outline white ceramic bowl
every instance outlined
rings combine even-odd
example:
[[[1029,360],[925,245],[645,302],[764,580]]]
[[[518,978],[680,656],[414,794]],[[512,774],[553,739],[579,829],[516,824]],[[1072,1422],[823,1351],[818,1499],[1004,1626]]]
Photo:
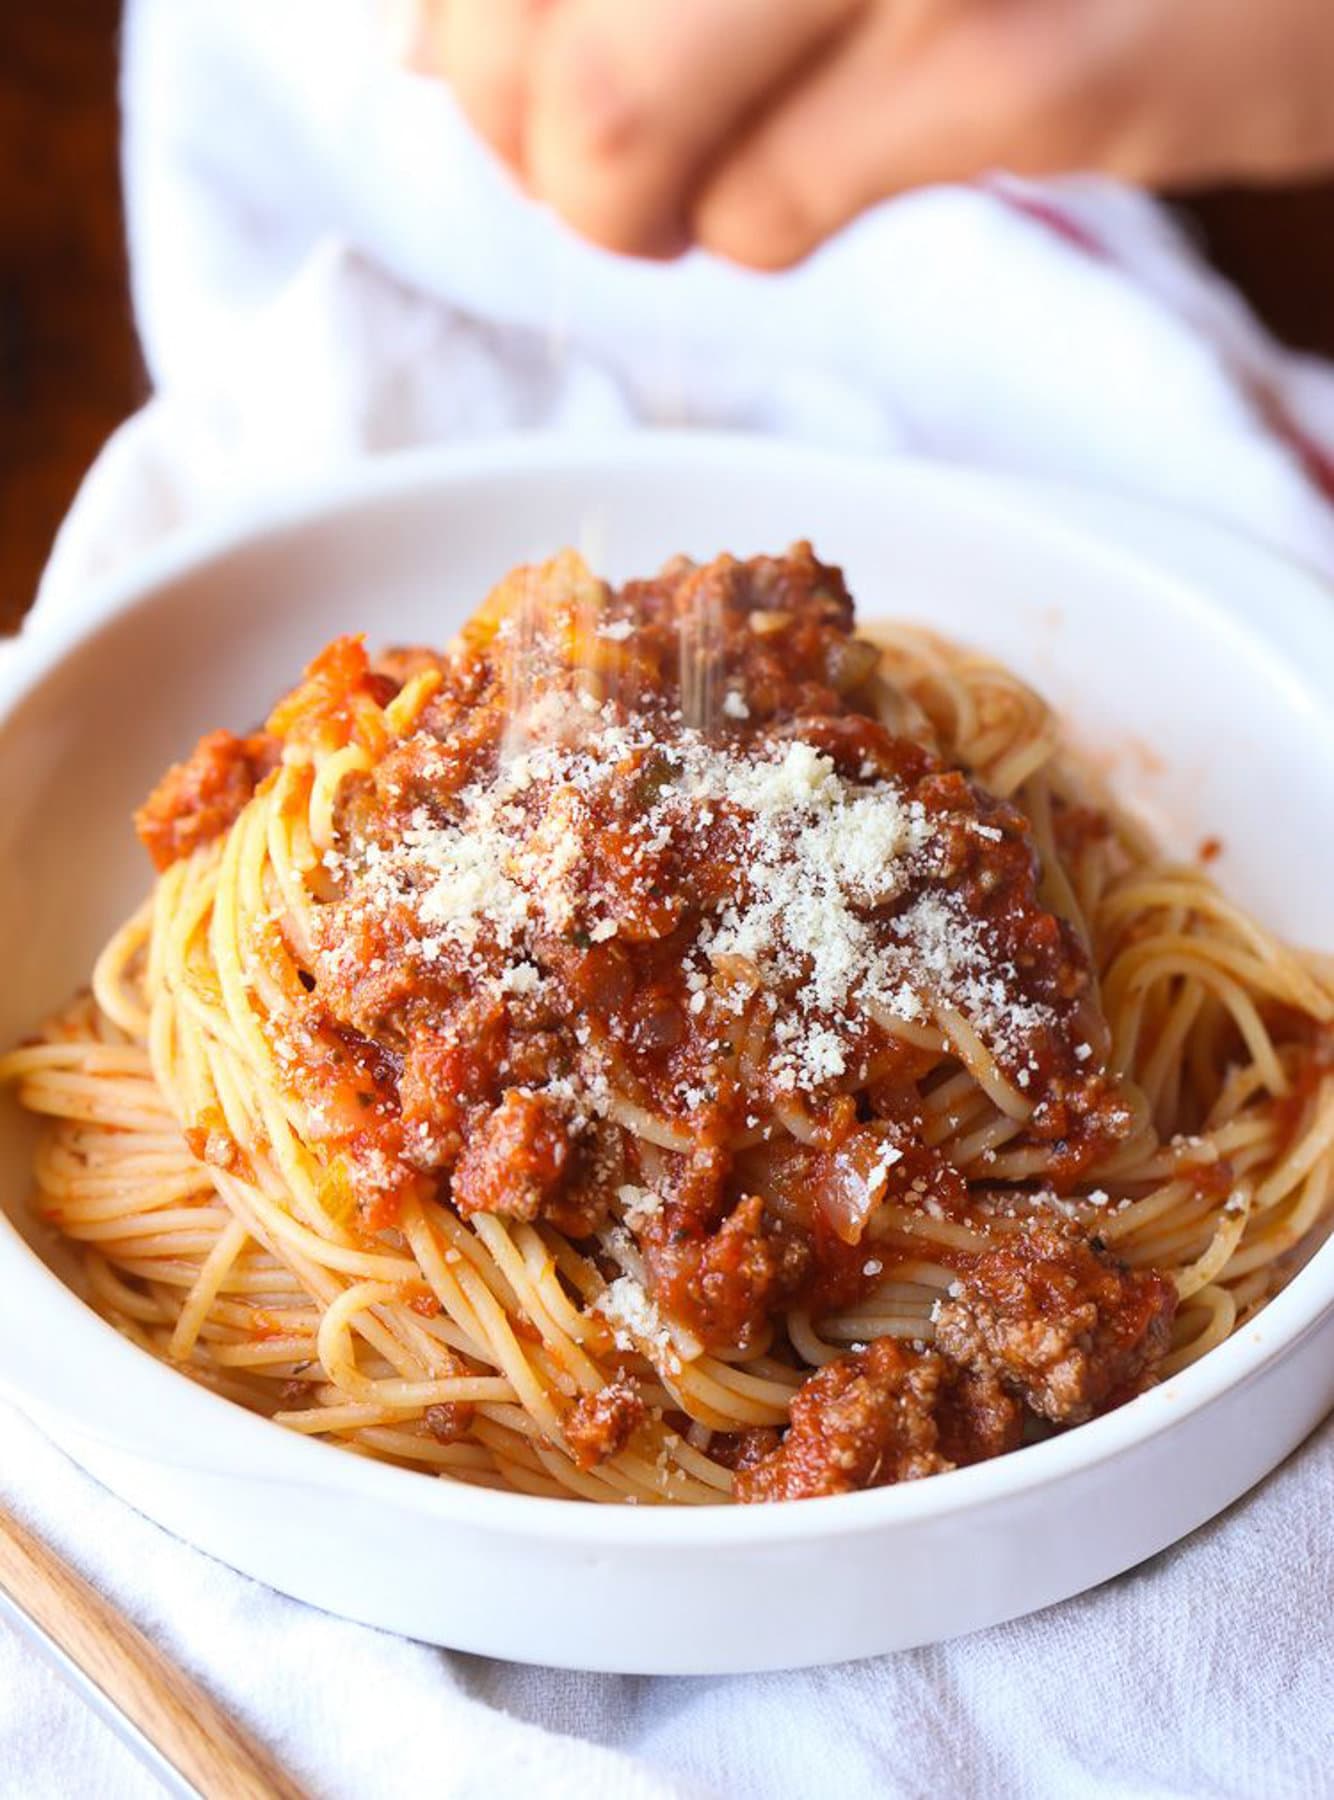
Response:
[[[738,440],[679,435],[621,440],[602,450],[528,442],[379,463],[272,517],[181,539],[66,617],[46,619],[0,673],[0,941],[9,947],[0,999],[0,1041],[12,1041],[82,982],[98,944],[149,881],[127,815],[163,766],[208,726],[250,724],[331,634],[364,628],[373,640],[442,640],[508,565],[586,535],[609,574],[649,572],[673,552],[770,551],[803,534],[845,568],[864,615],[911,615],[994,651],[1038,683],[1107,757],[1118,783],[1186,848],[1212,832],[1224,838],[1223,882],[1277,928],[1332,950],[1334,609],[1324,588],[1257,548],[1148,509],[1090,502],[905,463],[862,463]],[[132,1347],[84,1307],[0,1219],[0,1384],[94,1475],[180,1536],[300,1599],[411,1636],[516,1659],[625,1672],[722,1672],[831,1661],[937,1640],[1052,1603],[1153,1555],[1234,1500],[1291,1450],[1334,1402],[1334,1243],[1253,1324],[1184,1373],[1107,1417],[1016,1455],[916,1484],[794,1506],[706,1511],[596,1508],[479,1491],[364,1461],[273,1427],[194,1386]],[[30,1127],[8,1103],[0,1114],[0,1195],[21,1230]],[[1090,532],[1090,520],[1117,532],[1115,547]]]

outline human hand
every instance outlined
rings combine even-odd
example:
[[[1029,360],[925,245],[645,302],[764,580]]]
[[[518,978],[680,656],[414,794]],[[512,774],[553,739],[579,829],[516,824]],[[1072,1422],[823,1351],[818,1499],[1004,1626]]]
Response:
[[[665,257],[695,243],[759,268],[791,265],[874,202],[908,188],[1003,169],[1030,176],[1089,169],[1168,189],[1212,181],[1282,179],[1334,166],[1334,0],[419,0],[418,64],[450,82],[466,115],[532,192],[593,241],[622,252]]]

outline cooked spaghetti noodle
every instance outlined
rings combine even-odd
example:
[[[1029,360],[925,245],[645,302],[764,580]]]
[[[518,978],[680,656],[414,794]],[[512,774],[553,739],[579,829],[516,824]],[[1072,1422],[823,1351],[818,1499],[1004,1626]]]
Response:
[[[1201,868],[1164,864],[1136,826],[1094,793],[1044,704],[1005,669],[907,627],[858,640],[842,579],[799,545],[786,558],[675,565],[613,592],[570,556],[508,578],[447,653],[397,652],[372,666],[357,640],[337,641],[254,737],[214,734],[165,778],[138,818],[160,871],[152,896],[105,948],[88,994],[0,1064],[24,1105],[51,1121],[35,1162],[39,1211],[79,1249],[86,1299],[133,1341],[234,1401],[355,1452],[482,1485],[599,1501],[691,1503],[829,1493],[945,1470],[1090,1416],[1205,1354],[1274,1293],[1328,1227],[1334,1178],[1334,982],[1328,961],[1287,948],[1224,898]]]

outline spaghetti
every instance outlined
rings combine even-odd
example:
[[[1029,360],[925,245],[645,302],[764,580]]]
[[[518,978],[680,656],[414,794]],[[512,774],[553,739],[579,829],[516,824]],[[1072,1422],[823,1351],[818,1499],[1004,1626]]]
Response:
[[[24,1105],[49,1119],[34,1170],[40,1211],[79,1251],[86,1299],[133,1341],[236,1402],[357,1453],[487,1486],[600,1501],[694,1503],[828,1494],[949,1469],[1089,1417],[1208,1352],[1276,1291],[1327,1229],[1334,1183],[1334,981],[1327,961],[1286,948],[1224,898],[1201,869],[1163,864],[1135,825],[1096,795],[1042,702],[1005,669],[907,627],[859,640],[843,579],[799,544],[784,558],[671,564],[658,578],[610,590],[571,555],[509,577],[447,652],[397,651],[372,666],[358,640],[338,640],[252,737],[215,733],[166,776],[138,818],[160,872],[152,896],[104,950],[89,993],[0,1063]]]

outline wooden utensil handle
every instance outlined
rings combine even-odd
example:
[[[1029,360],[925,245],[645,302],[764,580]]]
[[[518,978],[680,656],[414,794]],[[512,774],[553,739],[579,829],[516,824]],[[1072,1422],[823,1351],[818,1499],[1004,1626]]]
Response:
[[[14,1601],[184,1778],[210,1800],[306,1800],[303,1790],[196,1685],[85,1580],[7,1512],[0,1510],[0,1584]]]

